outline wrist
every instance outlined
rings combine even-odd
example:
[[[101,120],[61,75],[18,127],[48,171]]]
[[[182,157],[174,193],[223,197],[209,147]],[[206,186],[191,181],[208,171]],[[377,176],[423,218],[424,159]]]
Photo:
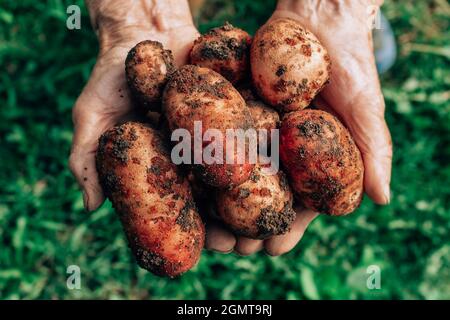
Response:
[[[129,43],[134,44],[142,40],[156,38],[161,34],[167,33],[171,30],[187,26],[193,25],[192,18],[187,1],[181,0],[86,0],[86,2],[91,19],[92,25],[98,37],[101,51],[105,51],[115,46]]]

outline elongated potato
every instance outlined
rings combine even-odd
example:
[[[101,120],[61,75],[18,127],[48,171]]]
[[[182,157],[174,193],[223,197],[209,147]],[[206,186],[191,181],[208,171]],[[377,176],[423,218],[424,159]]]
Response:
[[[280,171],[276,174],[270,175],[264,172],[261,165],[257,165],[250,179],[239,186],[226,190],[220,190],[216,192],[217,210],[220,216],[227,225],[236,233],[250,238],[259,239],[264,239],[276,235],[284,234],[289,230],[291,225],[295,218],[295,212],[292,208],[293,196],[284,173]]]
[[[194,44],[190,54],[191,64],[209,68],[217,72],[234,84],[245,78],[249,72],[249,51],[251,40],[250,35],[242,29],[236,28],[227,22],[224,26],[218,27],[211,30],[197,39]]]
[[[258,30],[252,42],[250,57],[253,83],[258,93],[264,101],[284,112],[302,109],[306,107],[329,80],[331,67],[329,55],[327,51],[313,34],[296,21],[291,19],[277,19],[267,23]]]
[[[126,75],[128,84],[133,95],[137,100],[139,106],[144,112],[151,111],[160,111],[160,107],[162,92],[170,74],[174,72],[175,68],[174,61],[171,51],[164,49],[161,43],[156,41],[146,40],[139,43],[129,51],[126,59],[125,66]]]
[[[161,138],[155,130],[140,123],[130,122],[110,129],[100,137],[96,160],[99,179],[106,196],[110,199],[120,218],[130,246],[140,266],[158,275],[174,277],[190,269],[198,260],[204,244],[204,226],[196,210],[188,181],[179,174],[176,166],[172,164],[169,155]]]
[[[248,155],[240,164],[239,153],[247,155],[249,150],[248,141],[243,145],[235,143],[234,153],[228,156],[233,161],[227,161],[227,144],[226,133],[227,129],[240,129],[245,130],[253,128],[253,121],[244,100],[229,82],[219,74],[209,69],[187,64],[174,73],[166,86],[163,97],[163,108],[171,130],[173,131],[180,128],[188,130],[192,138],[191,159],[194,158],[193,146],[195,134],[195,123],[200,124],[202,129],[201,136],[209,129],[218,130],[222,135],[223,139],[221,143],[223,147],[222,157],[216,153],[217,159],[214,163],[208,163],[204,160],[200,163],[193,165],[194,173],[202,179],[207,184],[215,187],[224,188],[241,184],[248,179],[255,164],[248,162]],[[209,143],[203,143],[204,152]]]
[[[343,215],[353,212],[359,205],[363,195],[363,182],[364,168],[360,152],[346,128],[331,114],[318,110],[305,109],[305,110],[288,113],[283,117],[280,133],[280,157],[288,175],[292,187],[299,200],[308,208],[331,215]]]

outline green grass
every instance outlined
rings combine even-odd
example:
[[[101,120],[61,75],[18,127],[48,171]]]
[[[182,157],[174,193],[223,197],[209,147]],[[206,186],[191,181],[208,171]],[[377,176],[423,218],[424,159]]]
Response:
[[[250,257],[204,252],[198,266],[181,278],[173,280],[159,278],[138,268],[130,255],[119,222],[109,204],[91,214],[83,212],[81,195],[67,167],[67,161],[72,136],[71,109],[95,62],[97,45],[82,1],[47,0],[43,1],[2,1],[0,9],[0,298],[66,298],[199,299],[210,298],[301,299],[394,298],[399,299],[450,298],[450,62],[450,7],[446,0],[410,1],[387,1],[384,10],[393,26],[399,46],[400,55],[394,68],[382,78],[387,105],[387,116],[395,147],[391,205],[384,207],[375,206],[367,198],[357,213],[347,218],[339,219],[322,216],[311,225],[301,243],[290,253],[281,257],[273,258],[260,254]],[[238,0],[232,1],[214,1],[214,8],[205,10],[204,16],[198,20],[202,32],[227,20],[252,32],[269,16],[274,5],[273,1]],[[82,30],[69,31],[65,28],[66,6],[74,2],[83,8]],[[365,269],[372,264],[380,265],[382,272],[382,290],[367,290]],[[80,265],[82,275],[82,290],[68,290],[66,286],[66,267],[72,264]]]

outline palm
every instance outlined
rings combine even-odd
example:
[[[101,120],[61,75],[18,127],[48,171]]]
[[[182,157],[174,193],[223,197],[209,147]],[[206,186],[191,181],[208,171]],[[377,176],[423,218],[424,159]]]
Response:
[[[73,110],[73,116],[75,131],[72,150],[69,163],[71,169],[84,191],[84,199],[86,210],[93,210],[100,206],[104,199],[102,191],[99,185],[95,164],[95,154],[97,147],[98,139],[102,133],[124,119],[133,117],[134,110],[128,89],[125,76],[125,59],[128,52],[136,43],[148,39],[159,41],[167,48],[172,50],[177,64],[181,65],[186,63],[191,44],[198,37],[198,32],[194,26],[187,26],[174,29],[170,29],[164,32],[140,32],[138,38],[134,37],[125,43],[115,43],[113,47],[102,50],[88,82],[77,101]]]
[[[131,114],[133,109],[125,76],[124,69],[124,62],[127,54],[131,47],[137,43],[147,38],[161,42],[167,48],[171,49],[178,65],[182,65],[186,63],[189,51],[192,44],[198,35],[198,31],[193,27],[189,27],[179,30],[170,30],[165,33],[157,33],[150,35],[142,34],[142,38],[133,40],[116,46],[101,54],[88,83],[77,102],[76,109],[80,103],[82,105],[78,108],[85,109],[82,102],[87,102],[90,106],[95,100],[95,104],[89,107],[89,116],[96,114],[99,119],[104,122],[104,126],[110,127],[123,118]]]

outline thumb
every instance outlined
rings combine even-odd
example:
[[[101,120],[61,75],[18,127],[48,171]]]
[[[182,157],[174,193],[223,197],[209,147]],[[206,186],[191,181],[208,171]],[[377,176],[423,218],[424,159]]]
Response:
[[[82,190],[84,206],[87,211],[92,211],[98,208],[104,201],[104,196],[98,178],[95,161],[95,156],[98,144],[98,139],[105,130],[113,124],[98,118],[95,113],[84,112],[80,104],[78,102],[74,108],[73,117],[74,125],[75,129],[69,163],[69,167],[76,179]]]
[[[355,102],[353,111],[346,117],[345,121],[361,152],[363,159],[365,170],[364,185],[366,193],[378,204],[388,204],[390,200],[390,186],[392,158],[392,143],[390,134],[382,112],[363,108],[367,99],[366,97],[360,95]]]
[[[348,73],[349,69],[344,70],[336,70],[335,75],[342,76],[334,81],[324,92],[325,99],[339,115],[348,128],[361,152],[365,169],[364,185],[365,191],[374,202],[380,204],[387,204],[390,200],[390,188],[392,153],[392,142],[388,127],[384,118],[385,105],[376,70],[375,63],[371,63],[369,58],[365,63],[360,65],[354,63],[352,72]],[[339,68],[339,63],[334,67]]]

